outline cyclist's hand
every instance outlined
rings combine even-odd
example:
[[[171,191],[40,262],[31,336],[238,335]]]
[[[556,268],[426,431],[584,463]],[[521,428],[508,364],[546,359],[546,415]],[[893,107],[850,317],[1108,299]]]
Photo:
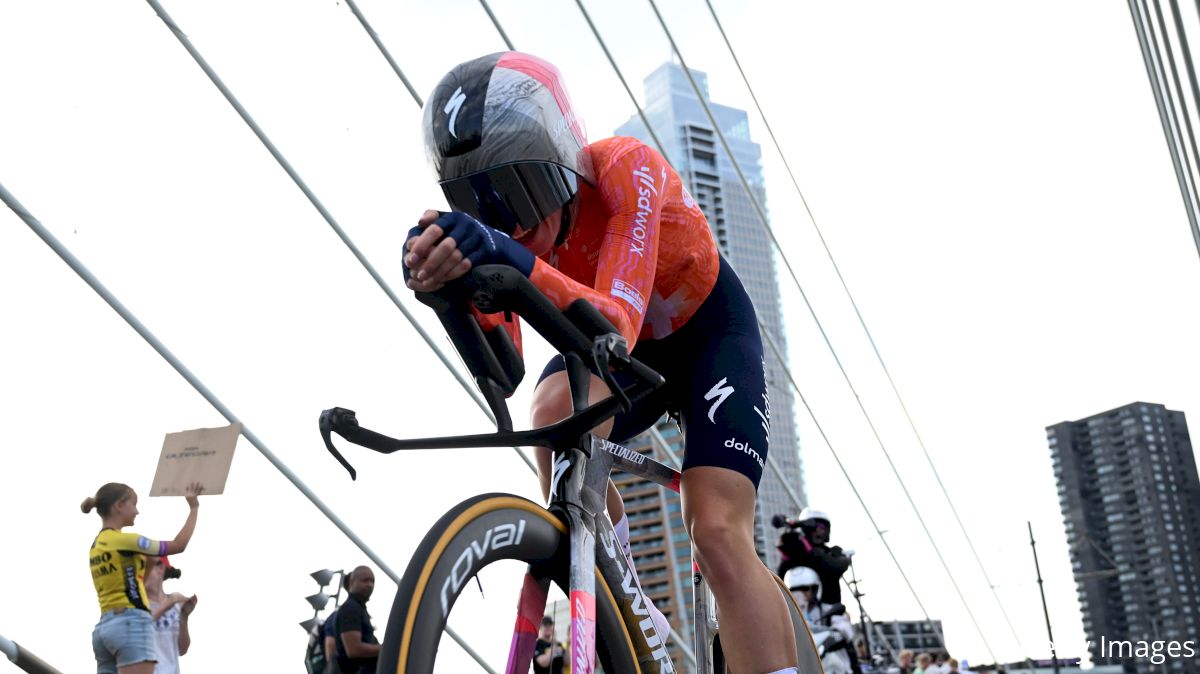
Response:
[[[446,282],[459,278],[470,270],[472,263],[464,257],[456,239],[446,235],[446,230],[440,225],[434,223],[444,214],[429,209],[422,215],[417,225],[410,230],[405,246],[404,265],[404,276],[409,289],[420,292],[431,292],[440,289]]]
[[[409,286],[415,290],[437,289],[446,282],[462,276],[473,266],[489,264],[504,264],[515,268],[526,276],[532,274],[535,258],[531,252],[503,233],[461,212],[439,213],[428,210],[417,225],[423,229],[415,239],[410,238],[409,254],[405,261],[411,270]],[[427,287],[415,287],[414,282]]]

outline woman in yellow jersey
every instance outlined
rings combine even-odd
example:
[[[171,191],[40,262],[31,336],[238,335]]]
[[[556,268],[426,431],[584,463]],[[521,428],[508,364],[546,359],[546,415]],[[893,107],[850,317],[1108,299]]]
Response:
[[[102,529],[93,542],[89,554],[90,567],[100,606],[101,617],[93,633],[93,648],[97,663],[97,674],[153,674],[157,658],[149,602],[144,585],[147,557],[159,557],[184,551],[194,531],[199,504],[197,496],[204,490],[198,483],[187,488],[188,517],[173,541],[160,541],[120,530],[133,524],[138,513],[136,493],[125,484],[107,483],[94,496],[86,498],[80,506],[85,514],[95,508],[102,519]]]

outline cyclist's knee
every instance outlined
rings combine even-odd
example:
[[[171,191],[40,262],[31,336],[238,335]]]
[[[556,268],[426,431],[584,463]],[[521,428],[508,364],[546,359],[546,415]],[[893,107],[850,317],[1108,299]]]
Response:
[[[689,528],[695,550],[696,559],[708,583],[717,588],[733,583],[746,572],[747,564],[760,563],[754,551],[752,537],[734,522],[717,518],[701,518],[692,522]]]
[[[565,371],[558,371],[549,375],[538,384],[534,392],[531,410],[531,426],[537,428],[552,424],[571,416],[573,411],[570,387],[568,377]],[[589,405],[598,402],[608,397],[610,392],[605,382],[592,374],[589,386]],[[592,431],[603,437],[607,437],[613,426],[611,418]]]
[[[552,373],[538,384],[534,392],[531,409],[531,424],[535,428],[555,423],[569,416],[572,412],[569,387],[566,373],[561,371]]]
[[[739,473],[728,469],[709,466],[688,468],[683,477],[684,516],[695,550],[698,564],[711,585],[718,588],[737,584],[739,576],[744,576],[749,565],[761,564],[753,547],[753,517],[756,492],[752,483]]]

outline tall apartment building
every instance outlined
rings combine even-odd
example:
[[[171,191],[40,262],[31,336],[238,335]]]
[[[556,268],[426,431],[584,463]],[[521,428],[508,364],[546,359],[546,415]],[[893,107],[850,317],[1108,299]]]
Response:
[[[1200,652],[1200,481],[1184,414],[1157,404],[1137,402],[1080,420],[1046,427],[1083,618],[1094,664],[1122,666],[1129,673],[1200,672],[1200,658],[1168,657],[1161,664],[1133,656],[1123,643],[1189,641]]]

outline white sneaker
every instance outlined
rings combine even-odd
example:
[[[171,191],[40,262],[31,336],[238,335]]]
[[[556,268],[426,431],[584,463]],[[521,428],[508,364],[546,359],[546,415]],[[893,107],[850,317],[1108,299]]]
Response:
[[[628,518],[625,514],[614,526],[615,531],[620,548],[633,575],[633,579],[649,611],[660,639],[665,644],[670,637],[670,625],[664,614],[657,608],[641,587],[631,552],[629,540],[630,535]]]

